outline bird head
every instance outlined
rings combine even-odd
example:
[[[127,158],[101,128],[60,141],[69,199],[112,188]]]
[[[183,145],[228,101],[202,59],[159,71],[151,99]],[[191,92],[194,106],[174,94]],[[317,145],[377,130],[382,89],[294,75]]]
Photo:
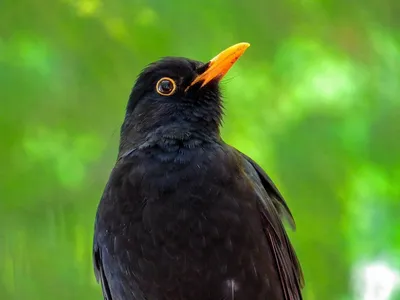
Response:
[[[133,145],[164,138],[181,139],[193,137],[210,139],[219,137],[219,128],[222,117],[222,103],[219,88],[219,82],[250,45],[246,43],[239,43],[226,49],[209,61],[205,63],[185,58],[175,57],[167,57],[151,64],[140,73],[132,90],[127,106],[125,119],[121,129],[121,147],[128,144]]]

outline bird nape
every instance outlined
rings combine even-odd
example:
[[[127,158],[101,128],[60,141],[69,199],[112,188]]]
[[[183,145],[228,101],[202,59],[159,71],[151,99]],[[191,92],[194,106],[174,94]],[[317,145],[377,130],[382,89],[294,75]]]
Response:
[[[299,262],[282,223],[283,216],[294,226],[294,220],[282,196],[270,178],[255,161],[221,140],[220,129],[222,114],[222,102],[219,90],[219,81],[246,50],[250,44],[240,43],[225,50],[209,62],[205,63],[184,58],[168,57],[150,65],[140,74],[130,95],[123,124],[121,128],[118,159],[112,171],[97,210],[93,249],[95,274],[102,287],[104,300],[296,300],[302,299],[303,276]]]

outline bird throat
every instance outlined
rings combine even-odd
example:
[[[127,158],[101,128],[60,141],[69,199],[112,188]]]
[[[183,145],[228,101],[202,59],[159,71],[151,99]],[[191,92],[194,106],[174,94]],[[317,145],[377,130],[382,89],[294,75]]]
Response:
[[[215,142],[219,143],[221,140],[218,128],[193,127],[192,124],[178,122],[180,123],[170,123],[166,125],[158,127],[146,132],[135,132],[134,127],[131,134],[125,134],[121,140],[118,158],[121,159],[126,156],[135,155],[135,152],[141,155],[147,153],[154,158],[163,162],[170,162],[185,163],[190,161],[191,155],[206,148]]]

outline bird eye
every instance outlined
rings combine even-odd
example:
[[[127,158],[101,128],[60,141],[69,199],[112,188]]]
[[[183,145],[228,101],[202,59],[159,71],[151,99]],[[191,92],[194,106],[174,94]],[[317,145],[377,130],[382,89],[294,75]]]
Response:
[[[157,82],[156,89],[159,94],[164,96],[168,96],[172,95],[175,91],[176,90],[176,86],[175,82],[171,78],[165,77],[163,78],[162,78]]]

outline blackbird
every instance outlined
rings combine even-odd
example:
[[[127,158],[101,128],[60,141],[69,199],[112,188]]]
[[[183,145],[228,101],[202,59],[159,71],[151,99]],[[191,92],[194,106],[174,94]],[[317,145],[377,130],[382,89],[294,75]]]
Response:
[[[119,155],[104,191],[96,214],[93,254],[95,274],[102,287],[104,299],[111,300],[302,300],[303,277],[300,265],[283,225],[284,216],[294,227],[294,220],[281,194],[270,178],[255,161],[223,141],[220,135],[223,107],[219,86],[220,80],[245,51],[249,47],[249,43],[239,43],[223,51],[207,63],[179,57],[167,57],[149,65],[138,77],[130,95],[123,124],[120,133]]]

